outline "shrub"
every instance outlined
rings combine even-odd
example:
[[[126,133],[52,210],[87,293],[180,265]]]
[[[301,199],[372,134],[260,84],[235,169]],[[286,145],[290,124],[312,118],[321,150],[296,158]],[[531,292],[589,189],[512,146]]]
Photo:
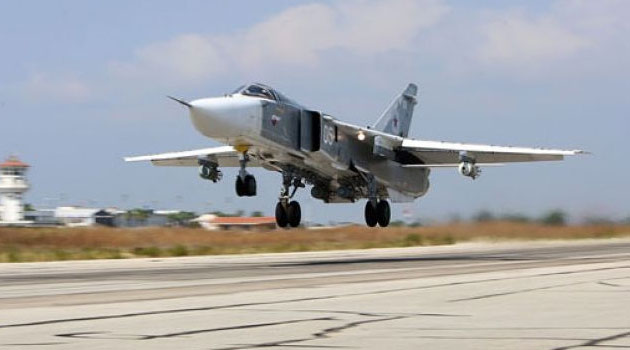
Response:
[[[403,242],[404,246],[413,246],[422,245],[423,243],[423,238],[420,234],[414,233],[412,233],[405,236]]]
[[[421,222],[419,221],[415,221],[411,223],[408,226],[412,228],[418,227],[422,227],[423,226]]]
[[[149,247],[138,247],[134,248],[133,253],[136,255],[153,257],[157,257],[161,255],[161,251],[160,248],[153,246]]]
[[[171,256],[185,256],[189,255],[189,252],[187,247],[183,245],[177,245],[168,250]]]
[[[560,210],[553,210],[542,217],[540,221],[545,225],[554,226],[562,226],[566,225],[566,213]]]
[[[501,220],[513,222],[522,223],[526,223],[531,221],[531,219],[525,215],[521,214],[513,213],[509,213],[511,214],[505,214],[501,216]]]
[[[486,222],[495,220],[495,219],[494,215],[490,212],[486,210],[483,210],[473,216],[473,220],[479,222]]]
[[[170,223],[179,226],[188,226],[193,223],[189,222],[193,219],[197,217],[197,214],[193,212],[187,212],[183,211],[178,213],[170,214],[167,217]]]

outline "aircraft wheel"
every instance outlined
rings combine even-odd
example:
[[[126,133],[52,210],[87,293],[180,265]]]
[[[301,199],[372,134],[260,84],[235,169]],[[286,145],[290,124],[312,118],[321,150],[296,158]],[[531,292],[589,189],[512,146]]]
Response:
[[[199,167],[199,174],[201,178],[205,179],[209,179],[211,171],[211,169],[207,166],[203,165]]]
[[[283,203],[278,202],[275,209],[275,217],[277,225],[278,226],[283,228],[287,226],[288,222],[287,212],[282,204]]]
[[[257,187],[255,177],[252,175],[246,175],[243,182],[244,186],[244,194],[248,196],[255,196],[257,191]]]
[[[245,195],[245,186],[243,181],[240,176],[237,176],[236,182],[235,184],[235,188],[237,196],[241,197]]]
[[[299,226],[301,219],[301,209],[300,204],[296,201],[291,201],[288,206],[287,208],[287,212],[288,222],[291,227],[295,227]]]
[[[376,209],[370,200],[368,200],[365,207],[365,219],[367,226],[371,227],[375,227],[378,221],[377,218],[377,213]]]
[[[389,225],[391,216],[391,212],[389,203],[385,200],[380,200],[377,205],[376,210],[378,224],[382,227],[386,227]]]

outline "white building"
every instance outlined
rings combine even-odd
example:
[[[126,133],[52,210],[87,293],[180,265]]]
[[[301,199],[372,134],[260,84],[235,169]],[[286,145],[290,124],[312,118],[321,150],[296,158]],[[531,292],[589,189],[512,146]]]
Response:
[[[30,222],[24,220],[24,205],[22,199],[23,193],[30,189],[25,175],[29,165],[20,161],[15,157],[9,157],[6,161],[0,164],[0,225],[21,225],[30,224]]]
[[[212,214],[204,214],[192,220],[192,222],[196,222],[203,228],[209,230],[269,230],[277,228],[275,217],[222,217]]]
[[[101,210],[94,208],[88,208],[69,206],[65,206],[63,207],[58,207],[55,209],[54,216],[60,224],[67,226],[74,227],[81,227],[92,226],[96,224],[96,214]]]

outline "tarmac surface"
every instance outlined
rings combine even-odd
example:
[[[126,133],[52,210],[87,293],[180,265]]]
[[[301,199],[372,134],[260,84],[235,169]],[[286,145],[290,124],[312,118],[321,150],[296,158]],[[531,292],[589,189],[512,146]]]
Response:
[[[0,349],[256,349],[260,348],[311,349],[630,349],[630,239],[596,241],[460,244],[454,246],[303,253],[41,263],[0,264]]]

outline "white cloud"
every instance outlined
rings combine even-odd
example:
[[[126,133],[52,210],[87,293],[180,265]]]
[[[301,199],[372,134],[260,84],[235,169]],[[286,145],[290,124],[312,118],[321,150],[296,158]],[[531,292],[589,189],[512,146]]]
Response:
[[[545,16],[531,19],[520,13],[505,13],[497,16],[481,26],[483,41],[477,52],[478,57],[483,63],[523,66],[534,66],[569,57],[590,46],[591,42],[588,38],[572,31],[570,26],[557,20],[552,16]]]
[[[435,25],[449,10],[440,0],[398,0],[394,1],[376,0],[353,0],[330,5],[322,4],[309,4],[290,8],[248,28],[241,32],[229,35],[209,35],[191,34],[179,36],[164,42],[156,43],[138,49],[129,62],[114,62],[110,64],[111,71],[121,77],[162,79],[171,82],[181,82],[202,81],[218,74],[230,72],[243,72],[280,65],[288,65],[300,68],[311,67],[320,63],[327,50],[341,49],[360,56],[367,56],[395,50],[405,50],[422,29]]]
[[[400,1],[364,1],[342,2],[338,5],[332,6],[317,4],[295,7],[251,28],[244,36],[243,52],[252,56],[245,55],[244,57],[253,57],[250,64],[261,58],[299,65],[316,63],[321,57],[325,50],[336,49],[343,49],[358,55],[370,55],[395,50],[405,50],[422,29],[434,25],[449,9],[439,1],[398,0]]]
[[[55,76],[39,73],[34,73],[27,80],[19,85],[19,89],[24,96],[33,100],[46,100],[58,102],[68,102],[72,103],[83,102],[91,98],[93,94],[91,89],[88,84],[77,78],[72,76]]]
[[[225,63],[218,47],[212,39],[196,34],[189,34],[179,36],[168,41],[152,44],[136,50],[133,62],[113,62],[110,67],[115,72],[123,76],[138,78],[154,78],[158,75],[165,75],[171,78],[183,80],[193,80],[205,77],[214,73],[222,71],[225,67]]]

